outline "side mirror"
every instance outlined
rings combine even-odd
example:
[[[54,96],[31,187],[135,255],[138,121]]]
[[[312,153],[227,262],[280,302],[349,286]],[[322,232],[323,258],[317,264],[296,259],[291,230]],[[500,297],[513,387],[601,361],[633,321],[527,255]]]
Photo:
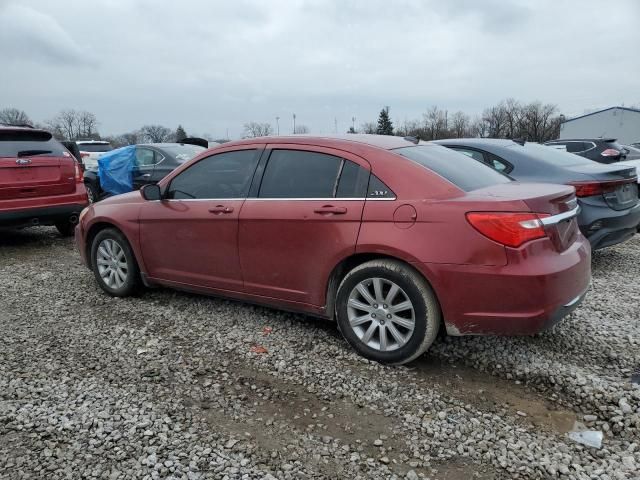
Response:
[[[154,201],[161,200],[162,196],[160,187],[156,184],[146,184],[141,189],[141,194],[144,199],[148,201]]]

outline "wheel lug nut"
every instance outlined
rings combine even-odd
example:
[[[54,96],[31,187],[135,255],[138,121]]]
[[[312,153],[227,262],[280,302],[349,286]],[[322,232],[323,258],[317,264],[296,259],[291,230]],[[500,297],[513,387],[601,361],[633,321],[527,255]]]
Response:
[[[383,304],[383,308],[386,308],[384,309],[388,308],[387,304]]]
[[[378,304],[374,304],[373,306],[374,308],[378,308]]]
[[[390,319],[392,318],[392,315],[391,314],[387,314],[387,318]]]
[[[376,314],[374,313],[371,314],[372,318],[376,318]]]

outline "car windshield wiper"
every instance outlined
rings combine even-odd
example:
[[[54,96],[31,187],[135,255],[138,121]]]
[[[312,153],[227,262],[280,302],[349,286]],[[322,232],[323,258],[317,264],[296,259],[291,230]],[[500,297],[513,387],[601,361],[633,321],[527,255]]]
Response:
[[[22,157],[40,155],[53,153],[52,152],[51,150],[23,150],[25,151],[20,151],[16,154],[18,158]]]

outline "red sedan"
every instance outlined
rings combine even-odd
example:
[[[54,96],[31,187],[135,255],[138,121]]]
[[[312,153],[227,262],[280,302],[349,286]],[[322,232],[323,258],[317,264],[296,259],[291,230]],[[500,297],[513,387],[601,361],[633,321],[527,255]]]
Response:
[[[154,185],[95,204],[84,210],[75,234],[79,251],[102,289],[114,296],[131,295],[139,285],[162,285],[190,291],[223,296],[336,319],[343,336],[361,355],[381,362],[399,364],[413,360],[429,347],[442,327],[450,335],[491,334],[533,334],[561,319],[580,303],[590,283],[590,246],[578,230],[575,218],[578,210],[573,187],[548,184],[519,184],[468,157],[439,146],[391,136],[348,135],[344,137],[268,137],[228,143],[204,152]]]

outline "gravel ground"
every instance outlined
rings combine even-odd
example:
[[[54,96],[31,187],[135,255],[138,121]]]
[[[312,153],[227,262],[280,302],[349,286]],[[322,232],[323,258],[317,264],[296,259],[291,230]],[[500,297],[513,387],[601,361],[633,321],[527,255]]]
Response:
[[[388,368],[362,359],[350,350],[332,323],[258,307],[160,289],[146,292],[138,298],[114,299],[104,295],[80,261],[71,240],[59,238],[53,229],[43,228],[0,234],[0,478],[202,479],[207,478],[425,478],[446,480],[531,478],[606,479],[640,479],[640,386],[630,380],[640,369],[640,238],[594,255],[594,284],[584,305],[553,330],[537,336],[518,338],[478,337],[439,339],[428,354],[407,367]],[[602,450],[584,446],[566,437],[576,421],[605,433]]]

